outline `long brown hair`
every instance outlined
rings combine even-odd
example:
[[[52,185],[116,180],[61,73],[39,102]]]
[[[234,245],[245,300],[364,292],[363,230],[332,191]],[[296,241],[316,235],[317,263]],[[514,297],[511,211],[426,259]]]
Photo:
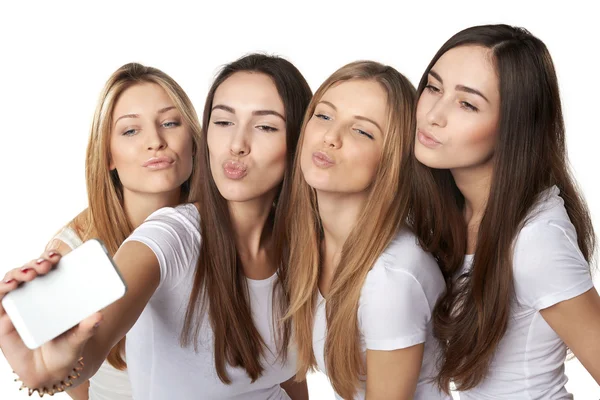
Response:
[[[253,382],[260,377],[264,370],[261,360],[264,348],[264,343],[254,324],[249,303],[247,284],[240,259],[233,240],[234,234],[227,203],[218,190],[211,173],[208,145],[205,133],[200,140],[199,155],[202,172],[199,205],[202,240],[198,262],[181,338],[182,345],[186,346],[192,343],[197,351],[198,337],[206,309],[214,335],[214,360],[217,373],[222,382],[229,384],[230,380],[225,365],[244,368]],[[209,124],[215,92],[224,81],[237,72],[248,72],[268,75],[275,85],[284,105],[286,121],[287,154],[286,158],[287,168],[271,215],[278,279],[273,292],[273,323],[277,337],[279,355],[285,362],[290,334],[290,323],[279,324],[276,315],[283,316],[288,304],[287,295],[281,284],[285,279],[286,267],[284,260],[286,237],[282,215],[288,204],[291,176],[291,167],[303,116],[312,94],[307,82],[295,66],[283,58],[259,54],[250,54],[225,66],[216,77],[208,93],[204,110],[203,123],[205,127]]]
[[[197,148],[201,130],[196,112],[189,98],[175,80],[161,70],[136,63],[127,63],[114,72],[105,84],[98,101],[93,120],[86,153],[86,182],[88,198],[88,208],[79,215],[69,224],[84,241],[93,238],[98,238],[103,241],[109,253],[114,255],[122,243],[134,230],[126,214],[123,202],[123,188],[116,171],[109,170],[110,154],[110,140],[113,109],[120,95],[127,89],[137,84],[148,83],[158,84],[165,91],[181,114],[191,131],[194,148]],[[110,352],[107,359],[110,364],[121,371],[127,367],[122,357],[125,339],[122,339]],[[195,168],[189,178],[181,187],[181,202],[193,201],[196,197],[197,188],[194,184]]]
[[[326,304],[327,334],[325,346],[325,360],[330,380],[336,392],[344,398],[352,398],[357,389],[359,374],[365,373],[360,351],[357,312],[360,293],[365,279],[375,262],[403,225],[408,211],[408,184],[402,164],[408,149],[407,139],[411,132],[414,110],[415,90],[412,84],[394,68],[371,61],[359,61],[347,65],[334,72],[318,89],[307,110],[299,142],[301,147],[306,126],[322,96],[334,85],[348,80],[364,80],[376,82],[382,86],[387,94],[388,117],[381,160],[365,206],[343,247],[340,261],[334,275]],[[298,350],[298,377],[304,377],[308,371],[316,368],[312,337],[319,273],[321,263],[320,246],[322,239],[322,229],[314,190],[304,180],[300,166],[300,153],[294,163],[291,201],[286,219],[292,240],[290,246],[290,269],[289,273],[290,307],[287,317],[294,320],[294,337]]]
[[[576,228],[579,247],[588,263],[592,257],[595,239],[589,211],[570,173],[566,152],[565,132],[557,79],[552,59],[544,43],[524,29],[503,25],[486,25],[468,28],[456,34],[443,45],[425,71],[418,87],[419,97],[425,88],[429,72],[440,57],[452,48],[468,45],[482,46],[491,50],[499,80],[500,116],[490,192],[483,218],[480,224],[472,270],[466,280],[455,281],[456,273],[462,264],[466,247],[466,228],[463,215],[464,199],[448,170],[432,170],[414,161],[413,168],[421,189],[427,192],[429,201],[416,205],[412,219],[424,247],[437,256],[446,278],[447,292],[437,305],[434,314],[434,333],[443,347],[438,383],[447,392],[451,380],[459,390],[473,389],[485,378],[492,358],[507,328],[514,291],[512,264],[513,245],[516,236],[529,217],[532,209],[544,190],[554,185],[558,187],[570,220]]]

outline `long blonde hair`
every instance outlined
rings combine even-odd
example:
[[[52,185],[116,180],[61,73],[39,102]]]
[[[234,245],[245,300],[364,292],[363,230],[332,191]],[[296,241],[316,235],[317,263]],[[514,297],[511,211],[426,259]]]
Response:
[[[325,360],[329,377],[336,392],[344,398],[352,398],[357,389],[359,374],[364,374],[366,370],[361,358],[357,317],[357,311],[361,288],[368,273],[377,259],[406,221],[409,204],[409,183],[403,167],[408,151],[408,136],[412,131],[415,100],[415,87],[394,68],[370,61],[358,61],[340,68],[323,83],[314,95],[306,113],[298,146],[302,146],[306,126],[323,94],[334,85],[344,81],[355,80],[373,81],[379,83],[387,93],[388,118],[381,160],[365,206],[343,247],[339,264],[335,272],[326,304],[327,334],[325,346]],[[293,319],[295,342],[298,348],[298,377],[304,377],[308,371],[316,368],[312,335],[321,261],[320,247],[323,236],[315,192],[304,180],[300,166],[300,151],[294,161],[291,202],[287,218],[291,238],[288,289],[290,293],[290,309],[286,317]]]
[[[133,227],[128,218],[123,205],[123,188],[116,172],[109,169],[110,155],[110,140],[113,109],[120,95],[127,89],[137,84],[148,83],[158,84],[165,91],[181,114],[191,131],[193,140],[194,154],[202,130],[195,110],[189,98],[180,86],[167,74],[155,68],[135,63],[127,63],[113,73],[106,83],[99,98],[93,120],[86,155],[86,182],[88,198],[88,208],[73,220],[70,224],[84,241],[93,238],[98,238],[103,241],[110,254],[114,255],[122,243],[133,231]],[[182,186],[180,202],[194,201],[197,195],[196,168],[193,168],[191,176]],[[108,358],[109,363],[118,369],[124,370],[127,366],[121,355],[124,345],[124,338],[110,352]]]

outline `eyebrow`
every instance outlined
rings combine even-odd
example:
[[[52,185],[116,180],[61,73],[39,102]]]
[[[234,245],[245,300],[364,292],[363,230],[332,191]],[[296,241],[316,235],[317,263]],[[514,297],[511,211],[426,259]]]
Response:
[[[376,126],[382,133],[384,131],[383,130],[379,124],[373,120],[369,118],[363,116],[357,115],[354,116],[355,119],[369,122]],[[336,111],[337,111],[337,107],[332,103],[328,101],[324,100],[320,100],[319,103],[323,103],[329,106],[335,110]]]
[[[141,116],[138,114],[125,114],[116,119],[114,124],[116,125],[116,124],[120,119],[127,118],[138,118]],[[175,106],[168,106],[158,110],[158,114],[162,114],[166,112],[176,108]]]
[[[267,110],[256,110],[252,112],[253,117],[254,116],[259,116],[272,115],[276,116],[280,118],[285,122],[286,122],[286,120],[284,116],[278,112],[274,110],[270,110],[266,109]],[[213,107],[211,111],[218,109],[234,114],[236,113],[234,108],[222,104],[218,104]]]
[[[463,85],[456,85],[455,89],[459,91],[460,91],[477,95],[481,97],[487,102],[489,103],[489,101],[486,96],[482,94],[479,90]],[[439,74],[432,70],[431,69],[428,73],[441,83],[443,84],[443,80]]]

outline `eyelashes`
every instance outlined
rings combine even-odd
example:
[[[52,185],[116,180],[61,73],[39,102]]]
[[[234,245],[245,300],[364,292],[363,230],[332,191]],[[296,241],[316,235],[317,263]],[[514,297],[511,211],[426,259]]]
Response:
[[[368,132],[361,129],[355,128],[352,130],[362,136],[366,137],[372,140],[374,140],[374,135]],[[320,113],[314,113],[313,116],[324,121],[330,121],[332,118],[327,115]]]
[[[257,129],[266,132],[276,132],[280,129],[269,125],[261,124],[263,125],[258,125],[254,127]],[[233,126],[233,122],[229,121],[218,121],[220,120],[212,122],[215,125],[223,128]]]
[[[479,110],[477,107],[466,101],[460,101],[459,103],[462,109],[472,112],[479,112]],[[433,94],[441,94],[441,89],[431,84],[427,84],[424,89]]]
[[[168,121],[161,123],[160,127],[167,129],[172,129],[181,126],[181,122],[179,121]],[[135,128],[130,128],[125,131],[120,135],[125,136],[133,136],[139,133],[140,130]]]

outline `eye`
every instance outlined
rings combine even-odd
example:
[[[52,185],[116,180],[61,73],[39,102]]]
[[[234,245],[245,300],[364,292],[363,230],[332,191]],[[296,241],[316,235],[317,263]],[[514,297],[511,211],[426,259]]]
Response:
[[[315,113],[314,116],[317,118],[327,121],[331,120],[332,119],[328,116],[323,114],[318,113],[320,114]]]
[[[165,128],[172,128],[177,127],[181,125],[181,123],[176,121],[168,121],[166,122],[165,122],[161,125]]]
[[[460,102],[461,106],[461,108],[465,109],[469,111],[478,112],[479,110],[478,108],[469,103],[465,101],[461,101],[463,102]]]
[[[440,89],[435,86],[431,84],[427,84],[425,87],[426,90],[433,93],[440,93],[441,91]]]
[[[233,123],[228,121],[214,121],[213,124],[222,127],[227,127],[233,125]]]
[[[369,138],[369,139],[374,140],[374,136],[371,134],[367,132],[360,129],[353,129],[359,134]]]
[[[274,132],[278,131],[278,129],[274,127],[267,125],[260,125],[256,127],[258,129],[267,132]]]
[[[122,136],[132,136],[136,134],[137,132],[137,130],[135,129],[130,129],[122,133]]]

